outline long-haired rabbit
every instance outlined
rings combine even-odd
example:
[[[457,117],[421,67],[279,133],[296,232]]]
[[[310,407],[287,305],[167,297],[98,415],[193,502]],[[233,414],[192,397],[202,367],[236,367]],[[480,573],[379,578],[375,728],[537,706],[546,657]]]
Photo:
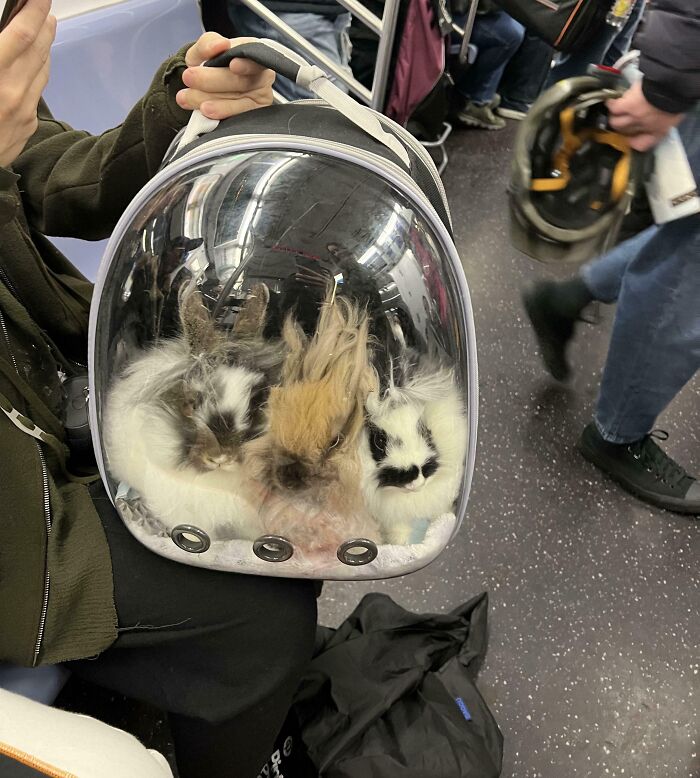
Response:
[[[283,369],[281,384],[270,389],[265,433],[245,445],[246,468],[253,478],[267,488],[262,519],[267,532],[284,536],[303,552],[336,549],[340,543],[353,538],[379,539],[378,526],[367,512],[360,489],[359,439],[362,430],[366,397],[376,385],[376,377],[369,358],[367,315],[356,305],[329,292],[322,306],[315,334],[310,340],[291,316],[285,322],[282,335],[288,350]]]
[[[367,417],[361,450],[363,473],[363,490],[369,509],[380,523],[387,543],[403,544],[418,541],[428,522],[452,510],[462,480],[468,431],[465,409],[453,371],[425,358],[421,359],[403,354],[401,371],[394,373],[386,391],[370,393],[366,402]]]
[[[243,443],[261,432],[264,420],[262,408],[270,383],[277,382],[284,356],[283,344],[263,342],[257,331],[246,331],[248,316],[242,310],[237,339],[230,341],[216,328],[197,293],[191,293],[181,302],[182,336],[162,342],[131,362],[112,388],[106,401],[103,429],[109,470],[114,477],[135,489],[149,510],[169,530],[179,524],[192,524],[206,531],[212,537],[256,539],[261,533],[258,521],[258,508],[249,498],[241,462]],[[257,302],[264,292],[258,289],[251,299]]]

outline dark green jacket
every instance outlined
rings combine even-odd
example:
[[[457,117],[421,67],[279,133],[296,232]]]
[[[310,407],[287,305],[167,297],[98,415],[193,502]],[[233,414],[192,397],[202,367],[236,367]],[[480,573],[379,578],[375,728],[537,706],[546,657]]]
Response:
[[[174,102],[184,64],[184,49],[160,67],[149,90],[119,127],[95,137],[54,120],[44,105],[40,105],[38,129],[10,170],[0,168],[0,391],[13,407],[56,439],[52,447],[20,431],[0,408],[0,660],[25,665],[50,663],[96,655],[117,638],[111,566],[106,538],[84,484],[72,481],[61,468],[59,452],[65,436],[60,421],[60,387],[57,365],[66,373],[85,363],[88,315],[92,286],[44,236],[48,235],[95,239],[107,237],[130,200],[156,171],[171,140],[190,115]]]

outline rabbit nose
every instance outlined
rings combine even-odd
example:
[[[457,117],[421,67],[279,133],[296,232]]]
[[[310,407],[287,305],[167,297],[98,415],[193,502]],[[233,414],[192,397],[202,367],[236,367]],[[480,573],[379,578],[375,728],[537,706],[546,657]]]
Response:
[[[407,484],[405,488],[409,491],[416,491],[422,488],[426,480],[422,474],[419,474],[415,480]]]
[[[205,463],[213,467],[217,467],[224,464],[228,461],[228,454],[221,453],[216,455],[212,454],[205,455],[204,459]]]
[[[301,461],[285,458],[278,463],[277,470],[277,475],[280,483],[283,487],[291,489],[303,487],[308,474],[307,468]]]

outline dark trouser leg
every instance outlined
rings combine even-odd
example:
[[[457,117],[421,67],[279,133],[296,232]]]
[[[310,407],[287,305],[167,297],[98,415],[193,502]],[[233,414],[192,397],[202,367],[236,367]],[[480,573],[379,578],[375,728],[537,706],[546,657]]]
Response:
[[[501,97],[501,107],[526,112],[535,101],[541,92],[550,69],[554,49],[542,40],[526,31],[524,40],[504,70],[498,90]]]
[[[471,40],[478,47],[478,54],[475,63],[470,68],[456,76],[456,89],[465,97],[478,105],[488,104],[493,98],[505,67],[522,40],[524,29],[519,23],[502,11],[477,16]]]
[[[97,658],[71,663],[71,669],[83,678],[130,697],[149,702],[171,714],[178,763],[182,763],[182,778],[216,777],[235,774],[247,778],[242,766],[253,766],[251,776],[264,764],[313,650],[316,620],[316,602],[313,582],[224,573],[175,563],[152,553],[130,535],[100,486],[92,492],[106,531],[112,557],[119,636],[115,644]],[[193,765],[191,758],[194,739],[212,752],[205,773]]]

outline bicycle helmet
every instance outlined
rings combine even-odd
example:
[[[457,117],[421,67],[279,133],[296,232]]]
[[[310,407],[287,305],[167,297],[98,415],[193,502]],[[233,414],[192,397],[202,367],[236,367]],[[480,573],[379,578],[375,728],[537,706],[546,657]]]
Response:
[[[561,81],[542,94],[521,124],[516,140],[509,194],[511,221],[511,240],[517,249],[542,262],[579,262],[594,256],[611,243],[632,199],[639,174],[638,157],[631,151],[628,138],[608,128],[605,101],[622,96],[627,85],[618,70],[597,68],[592,74]]]

